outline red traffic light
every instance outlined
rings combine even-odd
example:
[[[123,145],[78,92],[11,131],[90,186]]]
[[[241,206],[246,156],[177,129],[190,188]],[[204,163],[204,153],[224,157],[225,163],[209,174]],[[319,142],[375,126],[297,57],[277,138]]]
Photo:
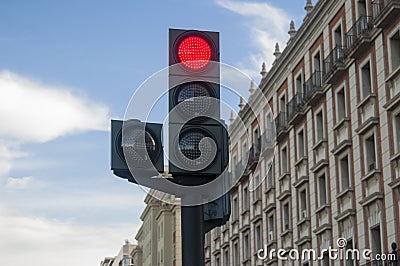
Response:
[[[188,36],[181,41],[178,46],[178,51],[177,51],[180,62],[186,67],[192,70],[200,70],[207,66],[207,65],[211,59],[212,55],[212,49],[210,45],[207,40],[201,37],[197,36]]]

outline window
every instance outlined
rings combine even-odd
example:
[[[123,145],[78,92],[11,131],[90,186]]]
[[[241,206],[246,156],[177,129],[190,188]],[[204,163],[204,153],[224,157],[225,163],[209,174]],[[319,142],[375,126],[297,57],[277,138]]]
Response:
[[[370,231],[371,235],[370,239],[371,245],[372,253],[371,257],[374,258],[375,256],[373,255],[382,254],[382,248],[381,234],[380,225],[373,227]]]
[[[323,110],[320,110],[316,115],[315,120],[316,118],[316,138],[317,136],[316,142],[321,141],[324,137],[324,125]]]
[[[325,173],[318,177],[319,195],[319,206],[322,206],[327,204],[327,186],[326,177]]]
[[[366,161],[366,173],[368,173],[376,169],[376,157],[375,144],[375,140],[374,135],[372,135],[365,139],[365,152],[364,150]]]
[[[268,233],[269,231],[268,235],[268,239],[269,241],[273,241],[275,238],[275,228],[274,224],[275,220],[274,219],[274,215],[270,215],[272,216],[269,216],[268,221]]]
[[[334,33],[334,40],[335,46],[342,46],[343,43],[342,38],[342,28],[340,24],[335,30]],[[337,57],[335,58],[339,58],[341,57]]]
[[[234,199],[233,197],[233,216],[234,220],[237,220],[239,216],[238,200],[236,196]]]
[[[337,111],[337,122],[339,122],[343,120],[346,116],[346,106],[345,93],[344,88],[342,88],[336,93],[337,101],[336,107]]]
[[[395,152],[398,153],[400,152],[400,113],[394,116],[394,129],[395,131],[393,135],[394,137],[395,148]]]
[[[228,266],[230,265],[229,262],[229,251],[227,248],[224,252],[224,259],[223,257],[224,266]]]
[[[285,203],[287,204],[284,204],[283,208],[284,224],[284,229],[285,231],[290,229],[290,218],[289,214],[290,216],[289,207],[289,203]]]
[[[243,242],[244,248],[244,259],[249,259],[250,257],[250,249],[249,236],[247,233],[244,237],[244,244]]]
[[[313,78],[313,82],[317,87],[321,87],[322,85],[322,65],[321,54],[322,53],[318,52],[314,55],[313,60],[313,64],[315,76],[314,74]]]
[[[259,175],[256,175],[254,179],[254,188],[255,186],[254,195],[254,201],[261,200],[261,192],[260,179]]]
[[[307,194],[305,189],[300,192],[300,219],[298,220],[301,220],[305,218],[307,218],[308,214],[307,209]]]
[[[282,174],[287,173],[288,173],[288,156],[287,147],[285,146],[281,151],[281,166]]]
[[[261,248],[262,250],[262,234],[261,225],[257,225],[255,231],[255,237],[256,251],[260,250]]]
[[[243,146],[242,154],[243,162],[246,162],[248,160],[247,151],[248,151],[247,147],[247,143],[244,143]]]
[[[358,13],[358,17],[365,16],[367,16],[367,5],[366,0],[358,0],[357,3]]]
[[[282,112],[286,112],[286,97],[284,94],[282,97],[281,95],[280,102],[280,111]]]
[[[297,135],[298,147],[297,145],[298,151],[298,159],[299,159],[305,156],[305,142],[304,131],[303,129],[299,131]]]
[[[361,75],[362,97],[363,99],[370,95],[372,90],[371,68],[371,66],[370,61],[366,62],[361,68]]]
[[[390,37],[389,41],[390,61],[391,72],[395,71],[399,66],[400,68],[400,30],[398,31]]]
[[[356,254],[350,251],[353,250],[353,241],[352,239],[348,239],[347,242],[347,246],[346,244],[345,251],[347,256],[346,257],[347,259],[345,263],[345,266],[353,266],[354,264],[355,259],[358,259],[355,256]]]
[[[218,256],[216,259],[216,264],[214,265],[219,266],[220,266],[220,259]]]
[[[123,266],[130,266],[131,264],[131,262],[129,258],[124,258],[123,261]]]
[[[350,181],[349,166],[349,162],[348,155],[346,155],[346,156],[340,159],[340,166],[339,164],[340,170],[341,189],[343,191],[344,191],[350,187]]]
[[[234,243],[233,252],[234,253],[233,256],[234,261],[233,265],[235,266],[239,266],[240,265],[239,258],[239,252],[238,243],[236,243],[238,242]]]
[[[244,188],[243,189],[243,210],[245,211],[249,209],[249,195],[248,188],[246,187]]]
[[[268,188],[272,188],[274,184],[273,183],[273,166],[271,162],[267,164],[267,170],[266,168],[267,174],[267,186]]]
[[[296,93],[302,93],[303,91],[303,84],[302,75],[301,73],[296,77],[295,84]]]
[[[330,260],[328,251],[327,251],[323,253],[323,257],[321,265],[324,266],[330,266]]]

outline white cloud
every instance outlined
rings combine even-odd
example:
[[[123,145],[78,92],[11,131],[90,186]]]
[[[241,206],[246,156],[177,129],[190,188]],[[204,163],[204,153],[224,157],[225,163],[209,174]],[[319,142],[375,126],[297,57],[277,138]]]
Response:
[[[107,107],[80,96],[75,95],[68,89],[58,86],[47,85],[7,71],[2,71],[0,74],[0,87],[1,91],[0,104],[0,121],[4,121],[0,128],[0,137],[5,138],[12,139],[23,142],[45,142],[69,134],[91,130],[107,130],[109,126],[109,111]]]
[[[245,24],[249,31],[249,39],[254,46],[254,52],[250,53],[247,62],[242,62],[241,68],[252,77],[258,77],[262,62],[266,62],[269,67],[274,60],[273,52],[275,51],[275,45],[278,41],[282,51],[288,39],[288,32],[290,20],[290,16],[283,10],[265,2],[247,2],[231,0],[216,0],[217,4],[222,7],[246,18],[246,22]]]
[[[6,186],[7,188],[16,189],[23,189],[25,188],[32,182],[33,178],[34,177],[29,176],[27,177],[17,178],[13,178],[11,177],[7,178]]]
[[[67,266],[72,265],[77,266],[98,265],[104,256],[111,256],[116,254],[124,239],[128,239],[133,242],[133,237],[139,226],[132,224],[121,224],[109,225],[109,227],[77,227],[72,224],[59,221],[35,217],[16,216],[5,211],[5,208],[0,205],[0,257],[3,265],[21,265],[28,264],[31,266],[37,266],[55,264],[61,266]]]
[[[48,85],[22,76],[5,70],[0,72],[0,119],[1,123],[0,130],[0,177],[6,177],[9,173],[12,167],[13,160],[29,155],[20,151],[20,145],[26,143],[40,143],[50,141],[63,136],[71,134],[94,130],[99,130],[101,131],[109,129],[109,110],[107,106],[92,101],[80,95],[73,94],[70,89],[64,87]],[[11,187],[17,184],[11,180]]]

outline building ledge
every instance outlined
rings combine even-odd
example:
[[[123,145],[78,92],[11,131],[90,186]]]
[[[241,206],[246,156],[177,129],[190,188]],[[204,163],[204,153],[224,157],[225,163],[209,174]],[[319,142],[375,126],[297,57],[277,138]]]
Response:
[[[365,198],[359,202],[362,207],[365,207],[369,205],[378,200],[382,200],[384,198],[384,194],[381,192],[376,192],[372,194]]]
[[[321,206],[314,212],[317,214],[325,210],[326,209],[330,209],[331,206],[329,204],[325,204]]]
[[[318,149],[319,147],[327,143],[327,139],[325,138],[320,139],[318,142],[316,142],[312,148],[314,150]]]
[[[304,184],[309,182],[309,177],[307,176],[303,176],[301,177],[294,182],[293,185],[296,188],[298,188]]]
[[[377,95],[374,93],[370,93],[370,94],[360,101],[356,106],[357,109],[359,109],[363,107],[368,103],[373,100],[374,102],[376,99]]]
[[[375,169],[371,171],[361,178],[361,181],[364,182],[369,180],[370,178],[375,177],[377,179],[379,179],[381,175],[381,170],[377,169]]]
[[[356,210],[354,209],[348,209],[342,212],[334,218],[337,222],[340,222],[351,216],[355,216],[356,214]]]
[[[394,180],[388,184],[390,188],[391,187],[393,189],[400,187],[400,178],[398,178]]]
[[[328,160],[327,159],[323,159],[321,160],[310,169],[313,173],[316,173],[317,172],[329,164]]]
[[[293,230],[291,229],[287,229],[280,234],[280,235],[282,238],[288,235],[293,233]]]
[[[338,144],[338,145],[330,152],[335,155],[335,156],[341,153],[345,150],[351,147],[352,145],[352,141],[350,140],[344,140]]]
[[[286,190],[284,191],[279,195],[277,199],[280,201],[281,201],[290,196],[291,196],[291,192],[290,190]]]
[[[310,243],[312,240],[312,238],[308,236],[305,236],[301,238],[297,241],[294,243],[298,246],[301,246],[305,244]]]
[[[297,222],[297,226],[299,227],[304,224],[311,222],[311,219],[309,217],[305,217],[307,218],[304,218]]]
[[[341,192],[337,194],[336,198],[339,199],[343,198],[344,197],[348,194],[350,194],[354,192],[354,188],[352,187],[350,187]]]
[[[350,122],[350,118],[348,117],[346,117],[342,119],[334,125],[333,130],[335,130],[335,131],[339,129]]]
[[[297,167],[303,163],[303,162],[307,162],[308,161],[308,157],[307,156],[303,156],[301,157],[295,162],[295,166]]]
[[[356,133],[360,135],[364,134],[367,131],[373,127],[379,124],[379,118],[377,117],[369,117],[364,123],[360,125],[360,127],[355,130]]]
[[[271,203],[269,204],[264,208],[264,212],[270,212],[272,210],[276,208],[276,204],[275,203]]]
[[[316,235],[319,235],[326,231],[330,230],[332,229],[332,225],[330,224],[323,224],[313,231]]]

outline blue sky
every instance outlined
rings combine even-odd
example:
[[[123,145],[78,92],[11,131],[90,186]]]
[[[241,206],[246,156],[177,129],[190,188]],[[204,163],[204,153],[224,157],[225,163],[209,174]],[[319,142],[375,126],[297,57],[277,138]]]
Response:
[[[194,1],[173,0],[165,1],[77,1],[15,1],[3,0],[0,9],[0,256],[5,265],[15,265],[28,261],[30,265],[52,266],[57,258],[57,265],[97,265],[103,257],[114,255],[125,239],[133,240],[140,223],[139,217],[143,207],[144,192],[139,188],[113,176],[109,169],[109,119],[123,118],[125,109],[136,88],[152,74],[167,66],[168,28],[188,28],[220,31],[221,62],[239,68],[258,81],[262,62],[272,65],[274,44],[279,41],[282,51],[288,39],[287,31],[292,18],[298,27],[305,14],[305,1],[256,1],[216,0]]]

